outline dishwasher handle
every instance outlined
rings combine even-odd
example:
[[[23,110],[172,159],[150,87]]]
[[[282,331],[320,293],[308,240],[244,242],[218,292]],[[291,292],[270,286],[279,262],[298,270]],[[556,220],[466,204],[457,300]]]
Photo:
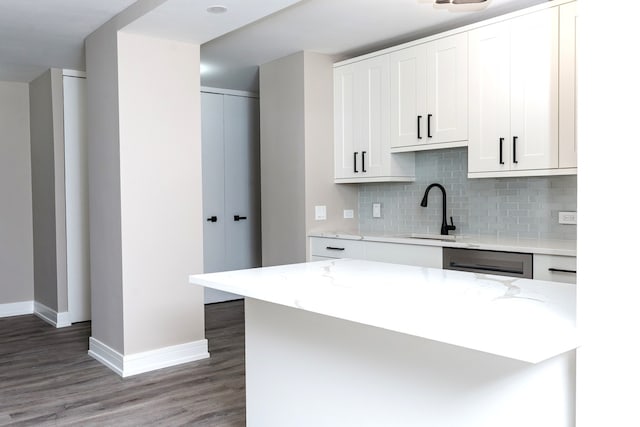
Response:
[[[523,270],[516,270],[497,267],[493,266],[478,264],[463,264],[451,261],[449,264],[450,267],[464,268],[469,269],[482,270],[486,271],[502,273],[523,274]]]

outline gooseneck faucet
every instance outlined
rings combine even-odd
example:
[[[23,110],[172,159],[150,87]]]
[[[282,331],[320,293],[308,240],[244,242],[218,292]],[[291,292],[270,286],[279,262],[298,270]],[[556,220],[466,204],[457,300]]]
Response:
[[[429,192],[433,187],[437,187],[441,190],[443,198],[443,219],[441,229],[441,235],[448,235],[450,231],[456,230],[456,226],[453,224],[453,220],[451,216],[451,225],[448,225],[446,219],[446,209],[447,205],[446,198],[446,190],[442,185],[437,183],[433,183],[427,187],[420,205],[423,207],[427,207],[428,196]]]

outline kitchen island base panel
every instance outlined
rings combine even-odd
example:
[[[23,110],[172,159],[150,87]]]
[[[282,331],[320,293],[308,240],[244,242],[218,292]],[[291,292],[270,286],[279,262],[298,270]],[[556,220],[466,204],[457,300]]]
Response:
[[[575,351],[571,351],[537,364],[528,363],[309,312],[253,299],[245,298],[247,425],[251,427],[324,426],[414,426],[465,427],[472,426],[513,427],[571,427],[575,425]]]

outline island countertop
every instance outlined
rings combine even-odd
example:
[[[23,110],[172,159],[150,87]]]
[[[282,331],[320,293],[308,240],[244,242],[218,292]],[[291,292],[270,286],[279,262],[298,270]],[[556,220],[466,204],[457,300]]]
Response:
[[[190,276],[190,283],[228,292],[251,298],[423,338],[531,363],[538,363],[578,347],[578,341],[575,323],[576,285],[542,281],[349,259],[341,259]]]

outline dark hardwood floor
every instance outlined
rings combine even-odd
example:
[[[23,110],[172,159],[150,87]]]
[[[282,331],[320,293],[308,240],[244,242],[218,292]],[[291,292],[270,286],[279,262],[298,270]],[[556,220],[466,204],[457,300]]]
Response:
[[[242,300],[205,306],[206,330],[211,358],[123,379],[87,355],[90,322],[75,324],[67,328],[55,329],[33,315],[0,318],[0,426],[130,426],[157,425],[161,426],[194,425],[229,427],[245,426],[244,325],[244,306]]]

